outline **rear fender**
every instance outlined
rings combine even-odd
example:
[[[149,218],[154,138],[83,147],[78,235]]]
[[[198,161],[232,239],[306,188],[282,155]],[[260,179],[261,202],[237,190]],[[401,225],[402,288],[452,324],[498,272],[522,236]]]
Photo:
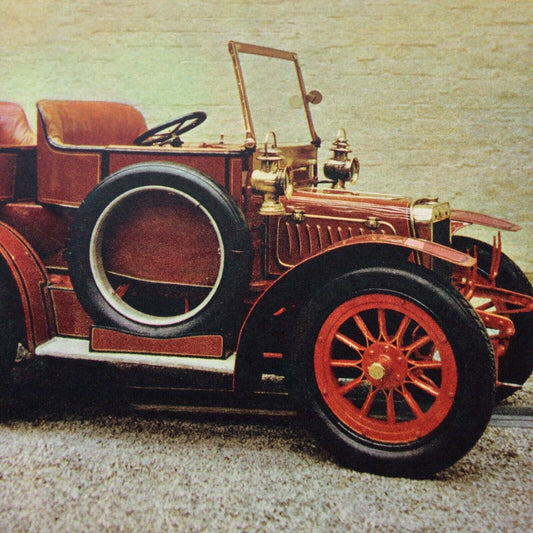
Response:
[[[26,240],[16,231],[7,224],[0,222],[0,255],[10,270],[19,293],[23,310],[28,349],[33,352],[35,347],[49,339],[51,334],[52,324],[49,313],[50,307],[47,294],[45,289],[48,281],[45,268],[36,253]]]
[[[261,379],[263,352],[283,353],[296,315],[307,299],[319,287],[329,280],[350,271],[356,266],[383,266],[395,262],[408,262],[412,252],[419,252],[466,269],[471,268],[476,264],[475,258],[442,245],[419,239],[394,235],[368,235],[349,239],[334,244],[316,255],[305,260],[283,274],[258,298],[244,321],[239,337],[234,378],[234,388],[236,392],[251,392]]]

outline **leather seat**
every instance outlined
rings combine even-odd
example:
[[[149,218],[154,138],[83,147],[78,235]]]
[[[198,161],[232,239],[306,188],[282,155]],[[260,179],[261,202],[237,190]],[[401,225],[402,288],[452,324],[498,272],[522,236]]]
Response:
[[[57,145],[72,145],[86,147],[103,147],[111,145],[132,145],[135,138],[147,129],[145,120],[142,114],[132,106],[122,103],[93,101],[42,100],[36,104],[48,142]]]
[[[37,103],[38,118],[37,135],[38,176],[37,181],[37,198],[39,202],[69,206],[78,206],[93,187],[108,174],[106,146],[132,146],[134,139],[147,130],[144,116],[132,106],[122,103],[94,101],[43,100]]]
[[[21,106],[17,104],[8,102],[0,102],[0,146],[4,147],[31,146],[36,144],[36,137],[29,124],[25,113]]]

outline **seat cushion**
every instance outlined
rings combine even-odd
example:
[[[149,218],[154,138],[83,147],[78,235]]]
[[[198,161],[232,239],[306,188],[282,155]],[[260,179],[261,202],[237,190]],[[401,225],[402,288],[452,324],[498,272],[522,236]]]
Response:
[[[42,121],[47,140],[53,144],[64,145],[92,146],[131,145],[136,138],[147,129],[144,117],[137,109],[127,104],[111,102],[91,101],[41,100],[37,105],[39,115]]]
[[[29,124],[25,113],[21,106],[17,104],[8,102],[0,102],[0,146],[31,146],[36,144],[36,137]]]

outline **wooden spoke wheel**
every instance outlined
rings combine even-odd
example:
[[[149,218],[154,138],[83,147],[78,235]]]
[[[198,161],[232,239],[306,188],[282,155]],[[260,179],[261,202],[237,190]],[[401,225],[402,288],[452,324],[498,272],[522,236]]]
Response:
[[[387,475],[427,477],[449,466],[468,452],[485,429],[492,412],[495,385],[494,356],[486,330],[474,310],[455,288],[427,270],[411,263],[385,267],[381,266],[359,268],[333,279],[316,292],[302,309],[297,322],[294,343],[288,356],[287,369],[292,395],[310,430],[341,463],[357,469]]]
[[[493,312],[511,319],[514,325],[515,333],[509,341],[504,355],[498,358],[498,378],[499,382],[521,385],[529,378],[533,371],[533,313],[515,312],[513,308],[498,300],[490,301],[483,300],[474,304],[482,310]],[[533,289],[530,282],[518,266],[506,255],[502,254],[498,273],[496,277],[496,285],[501,288],[527,295],[533,296]],[[455,236],[451,244],[455,249],[477,255],[478,263],[478,276],[488,282],[488,278],[492,259],[492,246],[476,239],[462,236]],[[509,396],[519,389],[502,386],[497,389],[496,396],[499,401]],[[496,332],[490,332],[491,340],[497,345],[501,343]]]
[[[383,442],[408,442],[427,435],[441,424],[451,409],[457,390],[457,370],[453,351],[441,328],[427,312],[413,303],[392,295],[371,294],[353,298],[335,309],[322,326],[315,346],[314,361],[317,383],[325,402],[344,424],[370,439]]]

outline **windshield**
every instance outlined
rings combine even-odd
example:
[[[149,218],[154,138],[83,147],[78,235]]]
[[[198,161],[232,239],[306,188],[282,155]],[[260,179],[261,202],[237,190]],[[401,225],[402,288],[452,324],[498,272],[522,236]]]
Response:
[[[230,42],[229,47],[233,61],[238,84],[247,135],[247,145],[261,145],[270,131],[275,132],[279,145],[310,144],[320,145],[320,141],[314,129],[309,108],[309,104],[296,54],[270,48],[234,42]]]

